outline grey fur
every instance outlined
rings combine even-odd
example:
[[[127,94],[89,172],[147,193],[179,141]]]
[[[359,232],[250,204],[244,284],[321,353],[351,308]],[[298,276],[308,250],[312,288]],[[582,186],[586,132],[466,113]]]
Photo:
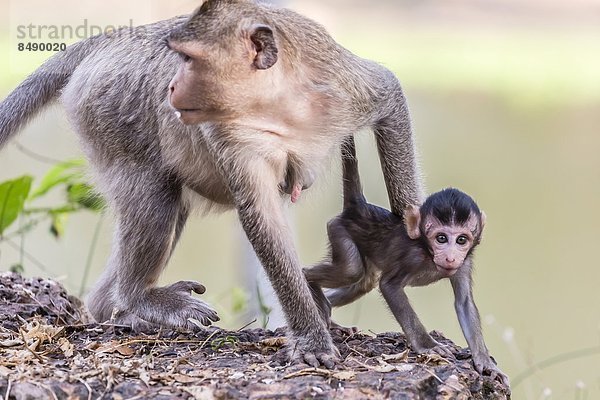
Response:
[[[360,59],[337,44],[321,26],[293,12],[238,0],[211,0],[190,17],[181,17],[85,40],[52,57],[0,103],[0,145],[4,144],[39,110],[59,95],[93,169],[99,189],[105,195],[117,218],[113,249],[108,265],[88,300],[88,307],[97,320],[106,321],[116,312],[117,320],[138,325],[150,323],[194,328],[187,319],[194,318],[208,325],[219,318],[209,306],[189,294],[204,292],[203,285],[184,281],[163,288],[155,285],[176,243],[190,209],[185,193],[193,191],[202,197],[206,205],[224,209],[237,208],[242,225],[268,274],[284,309],[292,336],[290,348],[294,359],[331,367],[338,354],[306,283],[282,209],[285,199],[278,185],[286,180],[287,166],[271,157],[282,149],[264,145],[265,132],[236,122],[239,116],[256,116],[236,102],[245,96],[221,97],[209,88],[195,96],[220,102],[235,115],[229,122],[209,121],[191,126],[181,124],[168,100],[169,84],[182,64],[179,56],[167,48],[165,38],[173,42],[231,40],[239,27],[246,23],[266,25],[272,29],[278,51],[276,65],[265,72],[285,67],[290,81],[299,80],[315,101],[306,104],[308,116],[290,131],[294,134],[281,143],[296,172],[289,176],[302,177],[307,188],[318,171],[324,168],[344,138],[366,127],[374,128],[393,211],[400,212],[409,204],[419,203],[421,192],[406,101],[398,81],[391,72],[373,62]],[[282,117],[295,119],[297,112],[284,110]],[[226,43],[215,51],[229,51]]]

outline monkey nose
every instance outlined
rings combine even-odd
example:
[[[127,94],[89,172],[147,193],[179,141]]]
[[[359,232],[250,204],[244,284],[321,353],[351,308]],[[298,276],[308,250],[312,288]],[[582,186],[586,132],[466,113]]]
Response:
[[[453,258],[446,257],[446,261],[451,264],[455,262],[456,260],[457,259]]]

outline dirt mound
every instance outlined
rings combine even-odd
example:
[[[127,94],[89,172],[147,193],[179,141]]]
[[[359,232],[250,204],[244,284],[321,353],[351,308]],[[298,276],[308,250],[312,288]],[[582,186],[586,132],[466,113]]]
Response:
[[[201,332],[160,330],[139,335],[124,327],[91,323],[79,300],[67,294],[60,284],[48,279],[23,278],[15,273],[0,274],[0,393],[3,399],[174,399],[254,399],[337,398],[360,399],[368,398],[437,399],[506,399],[507,389],[500,384],[473,371],[469,352],[454,345],[438,333],[433,332],[435,339],[455,347],[457,360],[448,360],[438,356],[419,356],[408,350],[404,335],[397,333],[370,334],[360,333],[349,335],[337,330],[331,332],[344,360],[335,370],[309,368],[305,365],[285,365],[285,332],[282,328],[274,331],[258,329],[227,331],[213,327]]]

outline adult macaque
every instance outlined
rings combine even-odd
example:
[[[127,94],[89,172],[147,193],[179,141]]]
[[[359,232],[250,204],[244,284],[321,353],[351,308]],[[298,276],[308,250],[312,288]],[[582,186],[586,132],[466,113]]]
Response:
[[[479,314],[472,296],[472,253],[480,241],[485,222],[485,215],[468,195],[455,189],[446,189],[429,196],[421,206],[408,206],[403,218],[367,202],[363,194],[359,177],[353,138],[349,138],[344,146],[343,157],[344,203],[343,212],[329,222],[327,228],[331,249],[331,260],[304,270],[316,301],[326,321],[330,320],[331,306],[340,306],[350,303],[371,290],[379,283],[379,287],[389,307],[400,324],[413,350],[420,352],[432,351],[445,356],[453,357],[450,349],[434,340],[425,329],[414,311],[404,290],[405,286],[425,286],[444,278],[450,279],[455,294],[455,307],[460,324],[472,354],[474,365],[478,373],[489,373],[508,385],[508,377],[500,371],[490,357],[483,339]],[[333,288],[325,297],[321,287]]]
[[[0,145],[4,143],[49,102],[60,97],[96,175],[98,185],[116,215],[116,230],[113,248],[107,268],[89,296],[88,307],[98,321],[108,320],[116,309],[117,321],[134,324],[147,322],[176,327],[193,327],[190,317],[208,325],[219,318],[208,305],[190,295],[192,291],[201,294],[205,289],[200,283],[185,281],[157,288],[156,281],[165,266],[189,215],[191,194],[218,208],[235,208],[244,229],[266,271],[282,305],[291,333],[290,347],[292,359],[332,367],[338,354],[305,280],[283,209],[286,191],[296,199],[336,153],[343,139],[366,127],[374,129],[392,210],[400,214],[408,204],[418,204],[421,192],[407,105],[398,81],[390,71],[375,63],[359,58],[336,43],[320,25],[289,10],[274,8],[247,0],[207,0],[193,14],[82,41],[49,59],[0,103]]]

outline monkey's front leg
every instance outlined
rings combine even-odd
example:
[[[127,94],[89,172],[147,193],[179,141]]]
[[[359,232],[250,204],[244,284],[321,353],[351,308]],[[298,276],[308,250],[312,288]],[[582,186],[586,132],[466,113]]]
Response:
[[[327,327],[313,299],[296,252],[291,232],[283,210],[283,202],[277,186],[277,177],[271,163],[248,150],[236,153],[231,147],[238,145],[232,137],[236,137],[235,132],[210,131],[207,142],[221,174],[233,196],[240,220],[243,228],[265,270],[282,306],[291,334],[289,345],[290,355],[293,360],[305,362],[312,366],[324,365],[332,368],[340,353],[334,345]]]
[[[238,207],[240,221],[262,264],[282,305],[292,336],[289,347],[292,359],[302,361],[316,367],[320,364],[332,369],[339,354],[333,343],[324,320],[321,318],[319,310],[313,299],[296,253],[289,228],[282,209],[282,203],[276,190],[272,190],[276,186],[271,185],[269,190],[269,186],[241,192]]]
[[[403,288],[397,284],[392,280],[382,276],[380,283],[380,289],[383,296],[406,336],[412,349],[418,353],[422,353],[433,352],[445,357],[454,358],[454,356],[448,347],[439,343],[430,336],[414,311],[406,294]]]
[[[391,73],[389,79],[393,84],[381,109],[382,117],[374,126],[374,131],[389,199],[391,211],[397,215],[402,215],[407,206],[411,204],[422,204],[423,190],[416,155],[410,117],[407,103],[401,87],[396,78]]]
[[[500,370],[491,358],[483,338],[479,313],[473,299],[470,271],[470,269],[464,272],[460,271],[454,276],[450,278],[455,297],[455,308],[460,325],[471,352],[474,365],[476,370],[481,374],[488,374],[494,379],[498,379],[507,386],[509,386],[509,377]]]

